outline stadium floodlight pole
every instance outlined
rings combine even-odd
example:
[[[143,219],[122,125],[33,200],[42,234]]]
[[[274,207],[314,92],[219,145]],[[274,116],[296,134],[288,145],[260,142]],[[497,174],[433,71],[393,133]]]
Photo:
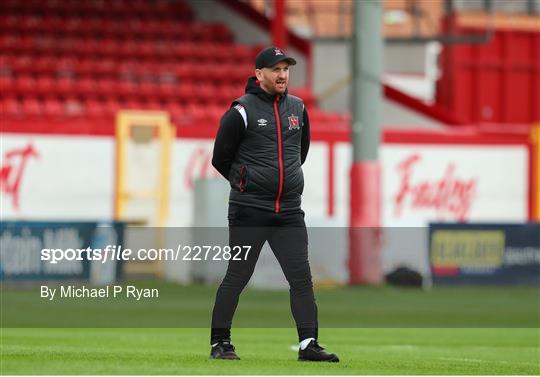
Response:
[[[378,0],[354,0],[353,33],[351,44],[352,68],[352,149],[353,158],[350,177],[350,193],[349,268],[350,284],[379,284],[382,280],[380,252],[381,201],[380,168],[378,160],[378,151],[380,140],[380,117],[382,98],[381,74],[383,69],[383,45],[384,41],[382,31],[382,1]]]

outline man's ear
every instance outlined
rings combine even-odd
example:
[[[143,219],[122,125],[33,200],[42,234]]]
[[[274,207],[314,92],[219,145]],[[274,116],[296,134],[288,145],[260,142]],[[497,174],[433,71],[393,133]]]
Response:
[[[261,81],[263,77],[262,74],[262,70],[260,69],[256,69],[255,71],[255,75],[257,79],[257,80]]]

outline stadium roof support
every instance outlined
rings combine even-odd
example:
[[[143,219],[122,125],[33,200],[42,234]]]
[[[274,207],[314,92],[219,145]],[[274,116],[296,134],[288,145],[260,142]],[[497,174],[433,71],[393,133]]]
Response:
[[[378,160],[378,150],[380,142],[380,127],[382,96],[381,78],[383,69],[383,37],[381,29],[382,4],[380,0],[366,0],[354,2],[354,19],[352,43],[352,112],[353,116],[352,133],[353,160],[351,168],[350,189],[350,223],[349,278],[351,284],[379,284],[382,280],[382,272],[380,256],[380,241],[378,229],[381,223],[381,205],[380,168]]]
[[[285,20],[285,0],[274,0],[273,4],[274,6],[274,15],[272,23],[272,33],[273,45],[283,49],[287,49],[287,40]]]

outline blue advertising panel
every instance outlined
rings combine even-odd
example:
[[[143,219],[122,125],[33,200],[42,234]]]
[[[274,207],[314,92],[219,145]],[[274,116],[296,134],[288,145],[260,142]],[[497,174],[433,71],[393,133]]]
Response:
[[[448,284],[540,284],[540,223],[518,224],[452,224],[436,223],[430,224],[429,237],[429,258],[433,283]]]
[[[8,221],[3,221],[0,225],[0,280],[17,282],[30,281],[79,280],[90,280],[93,269],[94,274],[101,273],[108,264],[92,260],[92,251],[104,248],[108,245],[123,244],[124,224],[119,222],[109,222],[105,223],[91,222]],[[121,271],[120,261],[114,261],[114,271],[111,271],[114,278],[118,278]]]

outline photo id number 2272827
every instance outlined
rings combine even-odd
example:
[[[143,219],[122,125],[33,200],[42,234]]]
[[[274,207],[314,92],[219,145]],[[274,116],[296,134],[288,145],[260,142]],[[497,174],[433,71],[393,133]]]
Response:
[[[223,260],[227,261],[232,260],[247,260],[251,246],[223,246],[194,246],[186,245],[182,247],[182,251],[184,254],[182,259],[186,261],[195,261],[210,260],[219,261]]]

